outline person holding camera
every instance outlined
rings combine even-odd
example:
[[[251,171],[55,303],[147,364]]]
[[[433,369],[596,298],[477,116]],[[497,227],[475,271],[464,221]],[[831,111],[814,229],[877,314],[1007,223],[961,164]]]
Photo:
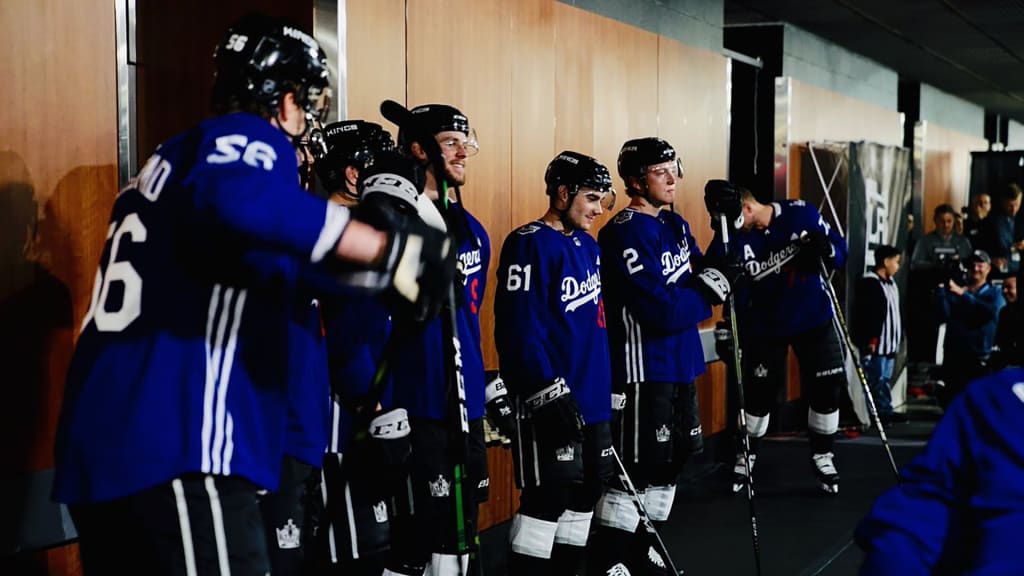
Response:
[[[963,390],[967,383],[987,373],[987,367],[994,340],[1000,311],[1005,305],[1005,300],[1000,290],[987,281],[991,268],[991,258],[984,250],[975,250],[966,261],[968,268],[966,278],[951,278],[939,285],[937,293],[940,319],[947,324],[944,346],[943,372],[946,385],[939,395],[940,403],[945,407]]]

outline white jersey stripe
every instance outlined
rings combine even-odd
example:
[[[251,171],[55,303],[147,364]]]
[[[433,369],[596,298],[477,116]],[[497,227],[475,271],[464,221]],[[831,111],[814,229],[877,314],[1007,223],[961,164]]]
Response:
[[[222,462],[221,451],[223,444],[224,409],[222,385],[220,381],[222,368],[224,339],[231,305],[231,301],[234,296],[234,288],[229,287],[224,292],[224,297],[221,311],[219,316],[217,332],[213,344],[213,352],[211,360],[213,372],[212,376],[215,388],[215,397],[213,413],[213,441],[210,447],[212,464],[211,472],[215,474],[221,474]]]
[[[229,556],[227,548],[225,528],[221,503],[213,476],[206,476],[205,481],[206,489],[210,499],[211,513],[213,525],[219,566],[221,576],[230,576],[230,567]]]
[[[223,422],[226,446],[224,454],[222,474],[230,474],[230,463],[232,452],[230,448],[233,444],[231,420],[230,415],[227,411],[227,395],[237,346],[238,334],[242,320],[247,294],[247,290],[241,289],[235,304],[230,334],[224,356],[224,362],[221,372],[220,385],[218,390],[217,407],[218,424]],[[215,434],[214,457],[215,459],[223,446],[217,442],[217,437]]]
[[[183,548],[183,553],[186,570],[186,576],[197,576],[198,572],[195,557],[192,533],[185,495],[182,482],[180,478],[175,478],[172,482],[172,489],[174,493],[176,506],[178,515]]]
[[[211,341],[213,332],[213,326],[220,299],[221,284],[216,284],[213,288],[208,309],[205,344],[206,360],[206,377],[203,401],[203,414],[201,428],[202,456],[201,471],[208,474],[211,470],[210,445],[213,423],[212,415],[215,383],[213,372],[212,351],[213,345]]]

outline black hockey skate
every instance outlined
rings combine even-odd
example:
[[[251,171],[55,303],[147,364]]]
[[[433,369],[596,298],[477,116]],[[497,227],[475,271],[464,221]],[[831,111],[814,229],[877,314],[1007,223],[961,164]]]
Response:
[[[733,472],[733,483],[732,487],[733,493],[738,493],[742,491],[746,488],[748,482],[748,478],[744,456],[742,452],[737,454]],[[749,454],[751,473],[757,457],[756,454]]]
[[[839,492],[839,485],[840,477],[833,461],[834,455],[831,451],[826,453],[812,454],[812,461],[819,484],[823,491],[832,495],[837,495]]]

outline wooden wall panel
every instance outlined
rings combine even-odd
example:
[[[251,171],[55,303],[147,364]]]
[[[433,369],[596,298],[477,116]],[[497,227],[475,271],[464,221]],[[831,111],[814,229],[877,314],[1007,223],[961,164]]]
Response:
[[[988,142],[984,138],[949,129],[928,121],[925,126],[924,153],[924,187],[923,194],[924,206],[922,232],[927,233],[933,230],[932,215],[935,207],[943,203],[950,203],[958,213],[961,207],[967,205],[972,151],[984,151],[988,149]]]
[[[466,208],[481,221],[492,239],[492,257],[484,303],[480,314],[485,364],[490,368],[497,368],[497,358],[493,341],[493,300],[497,259],[501,241],[509,230],[511,171],[511,100],[512,54],[507,48],[510,44],[509,10],[515,10],[515,4],[492,0],[410,0],[408,7],[408,104],[447,103],[455,106],[467,115],[479,138],[482,152],[467,161],[467,182],[462,193]],[[453,34],[438,34],[442,30],[458,31]]]
[[[347,68],[347,117],[351,119],[361,119],[380,123],[397,138],[396,129],[380,115],[380,102],[388,98],[406,104],[406,41],[405,0],[346,0],[347,32],[347,58],[344,64]]]
[[[88,307],[93,277],[105,236],[107,218],[117,190],[117,157],[114,24],[113,4],[106,0],[67,2],[55,0],[13,0],[0,3],[0,33],[6,48],[0,58],[0,101],[4,102],[0,118],[0,283],[0,363],[4,368],[4,400],[0,414],[0,436],[6,439],[0,474],[0,485],[21,490],[21,476],[53,466],[53,443],[65,376],[78,323]],[[38,573],[81,574],[76,546],[63,546],[21,558],[21,567],[31,562]],[[4,546],[9,546],[21,515],[33,512],[6,506],[23,504],[16,494],[8,493],[2,497]],[[11,568],[9,557],[0,562],[0,573]]]
[[[555,10],[558,5],[549,0],[522,0],[516,3],[517,9],[511,14],[512,44],[517,47],[517,57],[512,60],[511,160],[510,223],[512,229],[543,215],[548,206],[543,177],[547,165],[562,148],[556,149],[556,51]],[[500,246],[493,236],[496,257]]]

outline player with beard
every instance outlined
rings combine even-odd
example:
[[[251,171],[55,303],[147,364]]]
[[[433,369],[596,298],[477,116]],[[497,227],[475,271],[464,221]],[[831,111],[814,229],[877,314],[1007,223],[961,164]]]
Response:
[[[475,541],[478,504],[487,500],[489,483],[483,428],[486,382],[481,344],[479,314],[483,301],[490,258],[490,240],[483,226],[462,204],[460,187],[466,183],[466,160],[480,149],[467,117],[452,106],[431,103],[410,109],[418,129],[413,134],[407,126],[400,127],[399,142],[402,151],[421,164],[427,173],[424,194],[437,205],[456,244],[460,274],[456,281],[455,335],[459,343],[469,429],[463,502],[458,502],[453,488],[454,474],[453,450],[460,450],[452,433],[452,415],[445,374],[452,361],[445,349],[445,341],[451,342],[451,335],[445,333],[443,319],[437,319],[405,341],[393,372],[394,404],[409,411],[412,445],[410,487],[401,493],[392,524],[393,558],[389,565],[390,574],[420,575],[428,563],[434,575],[466,573],[468,557],[458,546],[457,524],[462,523],[468,543]],[[433,137],[445,164],[441,175],[429,154],[430,147],[416,139]],[[461,503],[464,511],[460,516],[456,509]],[[395,332],[404,329],[396,324]]]

